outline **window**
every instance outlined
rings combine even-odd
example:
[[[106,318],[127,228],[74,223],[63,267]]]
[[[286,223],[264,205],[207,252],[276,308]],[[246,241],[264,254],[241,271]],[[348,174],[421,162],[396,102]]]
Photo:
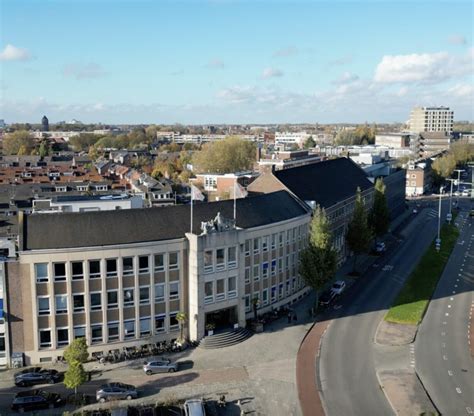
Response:
[[[67,295],[57,295],[55,296],[56,310],[56,314],[67,314],[68,310],[68,308]]]
[[[291,239],[291,230],[287,230],[286,233],[286,244],[289,244]]]
[[[169,265],[169,270],[176,270],[179,268],[178,261],[179,259],[178,252],[171,252],[173,253],[169,253],[169,260],[168,267]]]
[[[214,266],[213,265],[213,250],[205,250],[204,253],[204,271],[205,273],[209,273],[213,271]]]
[[[179,323],[177,319],[176,320],[177,312],[175,312],[170,314],[169,321],[170,321],[169,330],[172,331],[179,329]]]
[[[117,276],[117,259],[106,259],[106,276],[109,277],[113,277]]]
[[[276,248],[276,246],[277,234],[273,233],[275,234],[272,234],[271,239],[271,248],[272,250]]]
[[[85,307],[85,305],[84,294],[74,294],[73,297],[73,311],[76,312],[80,312],[84,311]]]
[[[54,276],[54,280],[57,281],[65,281],[66,279],[66,270],[65,263],[54,263],[53,266]]]
[[[129,321],[124,321],[124,334],[126,339],[133,338],[135,337],[135,320],[127,320]]]
[[[259,271],[259,265],[254,265],[253,269],[253,273],[254,281],[258,281],[260,280]]]
[[[151,319],[150,317],[140,318],[140,336],[146,336],[151,334]]]
[[[48,282],[49,278],[48,273],[48,264],[46,263],[37,263],[34,265],[35,269],[35,273],[36,281],[37,283]]]
[[[123,259],[122,257],[123,275],[125,276],[134,275],[133,257],[124,257]],[[107,260],[107,276],[109,276],[109,260]],[[113,271],[113,266],[111,272],[116,272],[116,267]],[[113,258],[111,261],[115,261]]]
[[[142,304],[149,304],[150,302],[150,287],[148,286],[144,287],[140,287],[139,290],[139,303]]]
[[[258,254],[260,249],[260,240],[259,238],[255,238],[253,241],[253,252],[254,254]]]
[[[164,254],[156,254],[154,257],[154,268],[155,272],[165,271],[164,262]]]
[[[85,326],[76,326],[78,327],[74,327],[73,332],[74,330],[74,339],[81,338],[82,338],[86,336],[86,331]]]
[[[132,288],[127,288],[123,290],[124,306],[133,306],[134,304],[134,289]]]
[[[52,343],[51,342],[51,331],[50,329],[46,329],[44,330],[40,330],[39,333],[40,348],[44,348],[51,347]]]
[[[100,260],[89,260],[89,278],[93,279],[94,278],[100,278],[100,273],[101,275],[100,268]]]
[[[204,303],[207,304],[211,303],[214,301],[213,290],[213,283],[212,281],[210,282],[205,282],[205,294]]]
[[[268,277],[269,266],[268,262],[264,262],[262,265],[262,275],[263,279],[269,278]]]
[[[246,294],[245,297],[245,310],[246,312],[250,312],[251,310],[250,294]]]
[[[157,333],[164,332],[165,330],[165,316],[164,314],[160,314],[160,315],[155,316],[155,332]]]
[[[282,282],[280,285],[279,283],[279,287],[278,296],[280,300],[284,295],[284,286]]]
[[[108,340],[109,342],[119,340],[119,322],[115,321],[116,322],[110,322],[107,324]]]
[[[278,260],[278,271],[279,273],[283,271],[283,259],[281,256]]]
[[[69,343],[69,335],[68,328],[58,328],[57,331],[57,345],[58,347],[67,346]]]
[[[179,299],[179,282],[170,282],[169,285],[169,300],[172,300]]]
[[[236,281],[236,277],[234,276],[228,278],[228,288],[227,286],[228,294],[228,298],[235,298],[237,295]]]
[[[272,276],[276,275],[276,260],[272,260],[271,263],[271,272]]]
[[[265,289],[263,289],[262,294],[262,302],[264,306],[269,304],[268,295],[268,288]]]
[[[267,252],[268,250],[268,236],[264,236],[263,238],[262,236],[262,250],[263,252]]]
[[[237,251],[236,247],[229,247],[228,250],[228,257],[227,259],[229,268],[233,268],[237,267],[237,260],[236,255],[237,257]]]
[[[276,286],[272,286],[271,289],[271,302],[273,303],[277,301],[277,288]]]
[[[141,274],[145,274],[149,273],[149,256],[139,256],[138,260],[139,264],[139,273]]]
[[[250,269],[251,271],[250,267],[246,267],[245,270],[245,278],[244,283],[246,284],[250,283]]]
[[[295,242],[296,240],[296,228],[293,228],[292,231],[292,242]]]
[[[224,300],[225,298],[225,279],[218,279],[216,282],[216,301]]]
[[[284,232],[280,232],[279,235],[279,247],[283,247],[284,243]]]
[[[163,302],[165,297],[165,284],[163,283],[159,284],[155,284],[155,302]]]
[[[118,290],[110,290],[112,291],[107,291],[107,305],[108,309],[113,309],[118,307]]]
[[[225,268],[225,250],[223,249],[217,249],[216,252],[216,270],[224,270]]]
[[[102,308],[101,301],[101,294],[100,292],[90,293],[90,306],[91,310],[99,310]]]
[[[49,297],[38,297],[38,314],[41,315],[49,315],[50,313],[50,308]]]
[[[92,325],[91,328],[92,343],[99,343],[103,341],[103,331],[102,324],[98,324],[100,325]]]
[[[84,278],[83,263],[84,262],[73,262],[71,263],[72,271],[72,279],[75,280],[80,280]]]
[[[290,266],[290,255],[287,255],[286,258],[286,270],[289,270]]]
[[[245,242],[245,256],[249,256],[250,254],[250,252],[251,240],[247,239]]]

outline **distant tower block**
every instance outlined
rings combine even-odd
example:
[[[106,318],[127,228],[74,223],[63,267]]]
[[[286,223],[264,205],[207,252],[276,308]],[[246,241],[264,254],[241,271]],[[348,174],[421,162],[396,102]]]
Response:
[[[43,116],[42,120],[41,124],[42,122],[42,131],[49,131],[49,121],[47,117],[45,116]]]

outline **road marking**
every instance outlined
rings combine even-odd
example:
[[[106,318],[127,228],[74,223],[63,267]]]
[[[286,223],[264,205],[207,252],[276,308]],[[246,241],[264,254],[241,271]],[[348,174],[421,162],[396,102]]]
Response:
[[[448,370],[448,374],[449,376],[453,376],[453,372],[450,370]]]
[[[458,387],[456,387],[456,392],[459,394],[463,393],[462,392],[460,388]]]
[[[448,308],[451,308],[451,305],[448,305]]]
[[[449,313],[445,313],[445,316],[449,316]]]
[[[446,343],[443,342],[442,344],[442,348],[445,348],[446,347]]]
[[[474,414],[474,412],[470,407],[466,407],[466,410],[468,414]]]
[[[447,355],[443,355],[443,360],[447,360],[447,358],[448,360]]]
[[[448,323],[445,321],[442,323],[445,325]]]
[[[446,335],[446,332],[441,332],[441,335],[444,336]]]
[[[451,302],[453,299],[454,301],[454,297],[450,297]]]

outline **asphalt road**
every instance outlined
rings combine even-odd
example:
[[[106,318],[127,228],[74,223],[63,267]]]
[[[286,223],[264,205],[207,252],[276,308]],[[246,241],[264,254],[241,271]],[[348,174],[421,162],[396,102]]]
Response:
[[[323,403],[327,416],[354,415],[358,416],[373,415],[392,415],[393,412],[378,383],[374,360],[375,346],[373,342],[377,327],[404,282],[436,235],[437,229],[437,219],[433,204],[419,213],[410,235],[396,250],[393,254],[386,253],[385,267],[374,269],[374,273],[358,281],[348,292],[341,302],[342,307],[337,310],[337,316],[329,327],[321,342],[321,349],[319,361],[319,378]],[[444,203],[442,218],[444,218],[448,204]]]
[[[468,343],[468,333],[469,315],[473,301],[474,279],[474,220],[468,217],[462,228],[460,236],[436,289],[432,300],[418,332],[415,344],[416,370],[429,395],[442,415],[463,415],[474,414],[474,363],[470,353],[470,347]],[[466,219],[466,212],[462,215]]]

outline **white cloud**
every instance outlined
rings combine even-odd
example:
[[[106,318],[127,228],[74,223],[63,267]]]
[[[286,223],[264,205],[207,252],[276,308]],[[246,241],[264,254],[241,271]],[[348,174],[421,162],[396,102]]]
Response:
[[[289,47],[282,48],[278,50],[273,53],[273,57],[289,57],[298,54],[298,49],[294,46],[287,46]]]
[[[70,77],[74,78],[78,80],[87,79],[99,78],[104,76],[107,74],[100,65],[92,62],[87,64],[70,64],[64,67],[63,72],[64,77]]]
[[[342,85],[352,83],[358,80],[359,80],[359,76],[350,72],[344,72],[340,77],[332,82],[333,84],[338,85]]]
[[[448,41],[450,44],[457,45],[466,45],[467,43],[467,39],[462,35],[456,34],[452,34],[454,35],[449,36]]]
[[[376,82],[389,84],[392,83],[428,83],[433,84],[442,82],[452,78],[465,75],[472,72],[473,68],[472,61],[472,49],[467,55],[452,55],[446,52],[403,55],[386,55],[376,67],[374,79]]]
[[[267,79],[277,77],[281,77],[285,74],[280,70],[275,68],[266,68],[263,70],[262,77],[263,79]]]
[[[208,62],[207,66],[208,68],[219,69],[223,69],[225,68],[225,64],[221,59],[215,58],[217,59],[212,59],[212,60]]]
[[[397,96],[401,97],[406,96],[409,91],[407,87],[401,87],[396,93]]]
[[[25,49],[16,47],[10,44],[7,44],[2,52],[0,52],[0,61],[23,61],[31,59],[31,56],[29,52]]]
[[[461,97],[471,97],[472,101],[474,97],[474,86],[471,84],[457,84],[447,90],[447,94],[448,96]]]

